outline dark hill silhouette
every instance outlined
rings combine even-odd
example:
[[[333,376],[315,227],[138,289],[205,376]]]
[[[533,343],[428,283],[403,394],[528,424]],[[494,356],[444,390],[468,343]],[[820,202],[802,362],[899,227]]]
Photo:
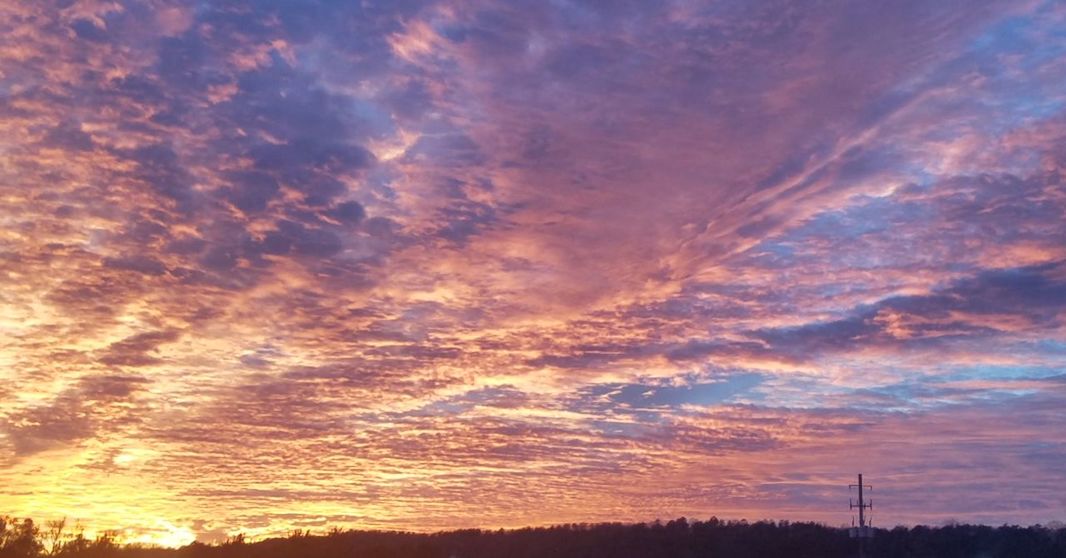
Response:
[[[118,546],[108,534],[92,541],[81,537],[69,538],[57,544],[32,522],[5,520],[0,535],[0,558],[33,558],[50,555],[81,558],[405,558],[794,558],[850,558],[857,555],[856,544],[843,529],[807,522],[735,521],[708,520],[690,522],[683,518],[664,523],[638,524],[575,524],[504,531],[462,530],[429,534],[377,531],[343,531],[335,529],[321,536],[299,531],[290,536],[249,543],[239,536],[219,545],[196,543],[177,549]],[[953,525],[942,527],[899,527],[878,531],[865,552],[869,558],[963,558],[984,557],[1066,558],[1066,527]]]

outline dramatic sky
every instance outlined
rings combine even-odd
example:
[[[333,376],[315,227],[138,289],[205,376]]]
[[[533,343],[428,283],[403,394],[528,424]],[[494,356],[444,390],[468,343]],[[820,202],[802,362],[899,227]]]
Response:
[[[1066,53],[1066,4],[1054,1],[644,1],[145,1],[61,0],[0,3],[0,513],[49,519],[66,516],[93,529],[122,528],[127,539],[176,544],[244,531],[252,537],[333,526],[424,530],[679,517],[787,518],[849,523],[847,484],[861,471],[875,487],[876,524],[963,521],[1032,523],[1066,519]]]

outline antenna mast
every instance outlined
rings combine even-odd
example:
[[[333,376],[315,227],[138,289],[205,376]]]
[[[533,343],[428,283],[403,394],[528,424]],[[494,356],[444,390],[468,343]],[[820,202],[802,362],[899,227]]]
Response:
[[[872,538],[874,533],[873,528],[867,524],[866,510],[872,510],[873,506],[872,499],[868,500],[864,499],[864,490],[872,490],[872,486],[863,484],[863,476],[860,472],[858,475],[858,483],[849,485],[849,491],[854,488],[858,488],[858,502],[853,502],[849,497],[849,509],[859,509],[859,525],[855,528],[853,519],[853,525],[849,530],[849,537],[859,539],[859,554],[860,558],[864,558],[864,539]]]

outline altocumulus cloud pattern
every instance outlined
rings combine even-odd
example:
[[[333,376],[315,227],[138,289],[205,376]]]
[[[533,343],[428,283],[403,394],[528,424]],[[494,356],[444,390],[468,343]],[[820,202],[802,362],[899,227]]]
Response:
[[[66,0],[0,3],[0,508],[20,516],[81,518],[94,528],[123,527],[128,539],[175,544],[242,531],[253,537],[330,526],[424,529],[709,516],[846,521],[842,487],[859,470],[877,479],[881,524],[957,520],[1028,523],[1062,518],[1066,477],[1066,184],[1066,4],[1054,1],[440,1],[350,2],[269,0],[214,2]]]

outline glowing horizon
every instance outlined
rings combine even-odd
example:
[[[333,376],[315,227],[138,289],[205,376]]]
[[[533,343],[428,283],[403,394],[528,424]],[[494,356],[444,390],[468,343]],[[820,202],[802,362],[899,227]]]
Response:
[[[1066,520],[1066,498],[1050,490],[1066,480],[1066,34],[1066,5],[1052,1],[921,2],[512,2],[63,1],[0,4],[0,515],[79,521],[91,531],[119,529],[127,539],[170,545],[338,527],[431,530],[707,517],[849,522],[846,485],[861,471],[874,486],[876,525],[961,521],[1032,524]]]

